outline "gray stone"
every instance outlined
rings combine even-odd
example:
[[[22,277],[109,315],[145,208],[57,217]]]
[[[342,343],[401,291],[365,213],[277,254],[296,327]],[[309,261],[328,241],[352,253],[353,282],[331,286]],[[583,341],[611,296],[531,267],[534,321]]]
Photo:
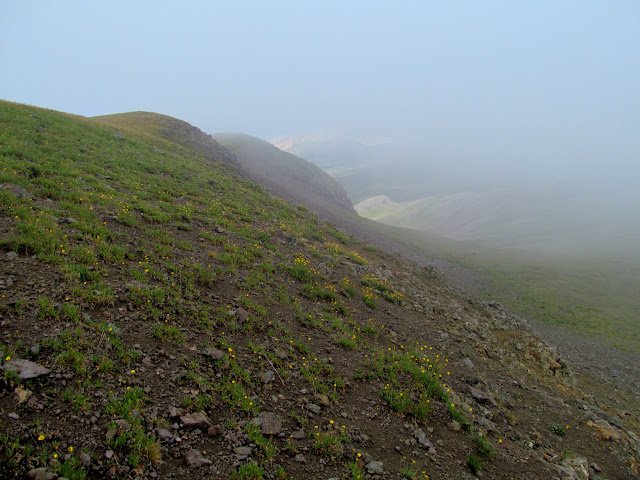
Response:
[[[303,454],[298,454],[294,457],[294,461],[298,462],[299,463],[306,463],[307,460],[306,459]]]
[[[318,394],[314,395],[314,401],[323,405],[328,406],[330,403],[328,396],[321,394]]]
[[[467,368],[471,370],[475,368],[475,364],[468,358],[466,357],[462,360],[462,364]]]
[[[261,428],[262,434],[269,435],[277,435],[281,432],[282,426],[282,420],[275,414],[271,412],[261,412],[257,418],[257,423]]]
[[[306,436],[304,431],[303,430],[299,430],[292,433],[291,437],[298,440],[304,439]]]
[[[583,457],[573,457],[565,460],[562,465],[572,470],[575,478],[578,480],[589,480],[589,464],[587,459]]]
[[[190,429],[194,429],[198,428],[203,429],[208,429],[211,425],[211,424],[203,412],[198,412],[194,413],[182,415],[180,417],[181,422],[183,423],[185,428]]]
[[[473,387],[469,387],[469,391],[472,397],[477,401],[482,404],[489,404],[494,407],[498,405],[497,404],[494,398],[489,394],[477,388]]]
[[[208,429],[207,433],[209,437],[213,437],[220,436],[223,432],[222,428],[221,426],[216,424],[212,426]]]
[[[261,375],[263,383],[267,384],[274,380],[275,374],[273,370],[270,370],[263,372],[262,377]]]
[[[236,311],[236,316],[239,322],[245,322],[249,319],[250,315],[248,311],[241,307],[238,307]]]
[[[6,371],[14,371],[20,379],[25,380],[36,378],[43,375],[48,375],[51,371],[48,369],[28,360],[22,359],[11,359],[6,361],[2,367]]]
[[[20,416],[16,413],[14,412],[12,412],[8,414],[8,417],[14,420],[19,420]]]
[[[3,189],[11,191],[14,194],[19,197],[24,198],[33,198],[33,196],[32,195],[28,193],[26,189],[20,186],[14,184],[8,183],[2,183],[4,184],[0,184],[0,188]]]
[[[251,455],[252,451],[252,447],[239,446],[241,447],[238,447],[234,448],[234,453],[241,459],[247,458],[247,457]]]
[[[224,352],[218,349],[209,347],[207,347],[203,350],[203,354],[208,357],[215,361],[220,360],[224,357]]]
[[[315,404],[307,404],[306,407],[307,410],[311,412],[316,414],[320,414],[321,412],[321,407]]]
[[[82,452],[79,454],[79,458],[81,462],[81,464],[85,467],[89,467],[91,463],[91,457],[88,453],[84,452]]]
[[[168,430],[159,428],[154,431],[160,440],[165,442],[169,442],[169,443],[174,441],[174,435]]]
[[[418,443],[421,447],[429,450],[429,452],[435,452],[435,448],[431,441],[428,438],[426,433],[421,429],[417,429],[414,434],[414,436]]]
[[[212,461],[206,458],[196,449],[192,449],[185,453],[183,457],[186,463],[191,467],[198,467],[206,465],[212,465]]]
[[[117,427],[120,431],[127,431],[130,429],[130,425],[126,420],[122,419],[118,420],[115,423]]]
[[[372,461],[368,463],[367,463],[366,467],[365,467],[368,473],[371,474],[377,474],[381,475],[384,474],[383,463],[378,461]]]
[[[15,260],[18,256],[18,255],[16,252],[12,251],[10,252],[9,252],[4,256],[8,259],[7,260],[11,261]]]
[[[34,480],[52,480],[58,478],[57,474],[50,472],[45,466],[40,468],[32,469],[27,474],[28,478]]]

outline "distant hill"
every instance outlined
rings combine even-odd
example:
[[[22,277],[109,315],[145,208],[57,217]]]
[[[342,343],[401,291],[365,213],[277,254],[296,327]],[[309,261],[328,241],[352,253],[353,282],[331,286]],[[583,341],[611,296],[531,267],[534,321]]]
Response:
[[[496,189],[484,192],[464,192],[453,195],[427,197],[405,202],[395,202],[385,195],[372,197],[357,204],[356,209],[362,216],[391,225],[429,232],[456,240],[471,241],[488,246],[538,252],[574,252],[578,249],[582,250],[597,249],[604,250],[607,245],[619,252],[638,252],[637,244],[627,240],[639,237],[638,225],[629,224],[622,226],[614,219],[610,219],[602,209],[601,201],[595,202],[587,196],[554,189],[536,190]],[[592,218],[599,218],[599,222],[588,222]]]
[[[220,133],[213,136],[215,140],[235,154],[242,170],[256,181],[266,186],[279,195],[289,200],[312,207],[319,207],[336,206],[354,213],[354,208],[345,190],[335,179],[318,167],[309,162],[277,148],[268,142],[246,134],[230,133]]]

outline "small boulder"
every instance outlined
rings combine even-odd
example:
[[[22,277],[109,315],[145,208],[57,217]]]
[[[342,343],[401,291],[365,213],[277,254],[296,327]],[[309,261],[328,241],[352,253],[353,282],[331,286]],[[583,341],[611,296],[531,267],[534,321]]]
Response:
[[[489,394],[477,388],[473,387],[469,387],[469,391],[472,397],[477,401],[482,404],[488,404],[495,407],[497,404],[494,398]]]
[[[218,349],[210,347],[206,347],[203,351],[203,354],[211,359],[215,361],[220,360],[224,357],[224,352]]]
[[[365,468],[366,468],[367,473],[374,475],[380,475],[384,474],[383,463],[378,461],[372,461],[368,463],[367,464]]]
[[[275,414],[271,412],[261,412],[257,418],[255,423],[259,425],[261,429],[262,434],[267,435],[277,435],[281,432],[282,428],[282,420]]]
[[[157,436],[162,442],[166,442],[169,443],[173,442],[175,437],[174,436],[169,430],[165,429],[157,428],[155,432]]]
[[[186,463],[191,467],[200,467],[206,465],[212,465],[212,461],[206,458],[196,449],[193,449],[186,452],[183,457]]]
[[[40,468],[32,469],[27,474],[27,478],[34,480],[52,480],[58,477],[56,473],[50,472],[45,466]]]
[[[198,428],[202,430],[207,429],[211,426],[211,424],[203,412],[198,412],[194,413],[186,414],[180,416],[180,419],[186,429],[194,429]]]
[[[435,452],[435,448],[434,446],[427,436],[427,434],[421,429],[417,429],[414,434],[414,436],[418,443],[421,447],[426,449],[430,452]]]
[[[263,372],[261,376],[264,384],[269,384],[274,379],[275,375],[274,371],[272,370],[268,370],[264,372]]]
[[[249,319],[250,315],[248,311],[241,307],[238,307],[236,311],[236,316],[239,322],[243,323],[247,321]]]
[[[10,359],[3,364],[2,368],[6,371],[14,371],[20,379],[25,380],[36,378],[40,376],[47,375],[52,371],[31,361],[23,359]]]

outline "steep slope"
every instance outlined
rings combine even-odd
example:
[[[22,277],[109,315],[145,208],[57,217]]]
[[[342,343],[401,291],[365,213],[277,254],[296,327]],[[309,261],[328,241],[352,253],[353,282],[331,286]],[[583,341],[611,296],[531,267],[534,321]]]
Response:
[[[0,255],[2,381],[0,392],[0,477],[5,478],[195,478],[282,479],[343,478],[472,479],[478,474],[491,479],[631,478],[638,473],[637,403],[622,390],[598,404],[563,359],[496,303],[483,304],[460,294],[434,272],[384,252],[324,223],[305,208],[285,203],[204,153],[133,128],[108,129],[91,119],[80,119],[45,110],[3,102],[0,106]]]
[[[237,167],[239,166],[234,156],[225,149],[210,135],[184,121],[168,116],[150,112],[131,112],[125,113],[92,117],[93,120],[101,124],[111,126],[123,131],[153,136],[157,142],[158,137],[194,150],[202,152],[210,157]]]
[[[250,177],[273,190],[278,194],[292,201],[313,207],[317,205],[322,208],[332,205],[353,212],[353,206],[342,186],[334,179],[318,167],[304,160],[293,155],[282,151],[267,142],[248,135],[232,133],[215,134],[214,138],[236,155],[241,167]]]

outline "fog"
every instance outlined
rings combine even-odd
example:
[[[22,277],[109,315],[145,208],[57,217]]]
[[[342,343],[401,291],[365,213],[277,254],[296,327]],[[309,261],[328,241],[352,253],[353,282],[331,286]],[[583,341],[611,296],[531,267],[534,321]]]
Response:
[[[640,5],[636,2],[547,1],[533,2],[284,2],[191,2],[179,5],[160,2],[0,2],[0,98],[88,116],[139,110],[154,111],[186,120],[207,132],[237,131],[265,138],[323,139],[306,153],[332,158],[333,167],[352,164],[393,165],[376,176],[399,184],[387,186],[394,201],[500,189],[567,192],[585,205],[584,221],[596,225],[614,222],[606,231],[635,232],[640,221],[638,186],[640,178],[640,28]],[[335,147],[329,155],[325,139],[348,139],[352,150]],[[367,195],[385,194],[383,182],[369,182]]]

